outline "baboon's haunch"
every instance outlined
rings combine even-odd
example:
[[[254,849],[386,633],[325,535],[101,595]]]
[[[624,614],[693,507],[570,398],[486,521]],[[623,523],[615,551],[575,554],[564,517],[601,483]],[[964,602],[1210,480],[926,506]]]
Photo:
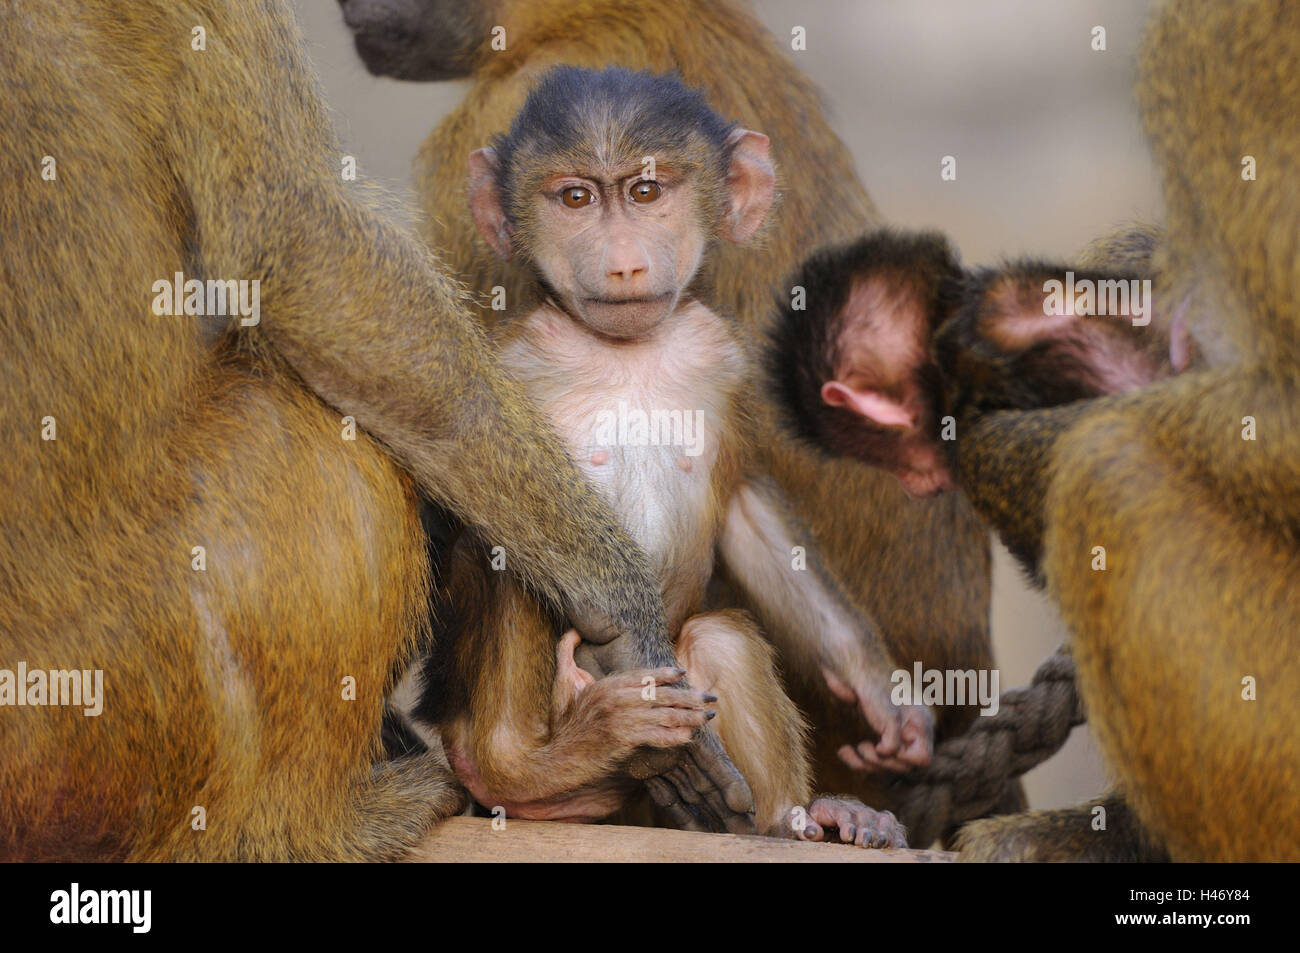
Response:
[[[893,819],[849,798],[812,798],[802,718],[781,687],[771,651],[746,613],[702,610],[707,586],[719,561],[767,617],[801,633],[827,679],[858,700],[880,737],[869,756],[887,766],[925,763],[931,750],[931,714],[921,707],[894,708],[889,699],[891,663],[874,626],[851,607],[814,553],[798,568],[796,548],[805,536],[774,487],[756,472],[749,410],[751,374],[732,326],[694,296],[693,280],[718,239],[744,243],[757,233],[772,203],[775,177],[766,136],[727,124],[677,78],[613,69],[595,71],[561,66],[543,76],[506,135],[470,158],[470,200],[476,224],[500,256],[523,258],[544,290],[542,305],[501,328],[500,358],[549,418],[569,452],[648,554],[665,599],[669,628],[692,689],[671,686],[682,674],[669,668],[605,676],[598,645],[579,644],[516,583],[495,577],[478,547],[458,547],[450,558],[450,615],[455,631],[427,666],[428,694],[418,716],[440,725],[454,767],[478,801],[522,817],[600,818],[624,806],[630,789],[623,765],[637,745],[680,745],[716,713],[714,726],[749,785],[693,798],[690,761],[649,783],[651,796],[680,826],[743,830],[753,807],[759,830],[822,839],[835,827],[839,838],[865,846],[902,845],[902,831]]]

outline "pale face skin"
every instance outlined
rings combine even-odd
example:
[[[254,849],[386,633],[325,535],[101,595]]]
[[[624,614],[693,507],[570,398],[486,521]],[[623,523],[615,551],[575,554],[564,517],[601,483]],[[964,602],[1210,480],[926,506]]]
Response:
[[[546,238],[532,243],[528,251],[563,311],[596,334],[615,339],[643,338],[673,314],[701,264],[708,242],[714,235],[741,244],[757,233],[774,199],[774,175],[767,136],[737,128],[729,137],[728,204],[719,223],[704,222],[696,184],[675,170],[672,157],[662,157],[651,179],[638,163],[604,169],[571,169],[549,173],[532,199],[530,230]],[[500,257],[507,260],[518,252],[514,223],[507,218],[496,183],[499,159],[494,149],[484,147],[469,156],[469,199],[477,228]]]
[[[560,308],[594,331],[613,338],[638,338],[650,332],[674,312],[702,260],[707,236],[691,197],[690,182],[660,170],[654,180],[643,178],[638,167],[626,175],[603,178],[566,174],[551,176],[545,181],[537,205],[537,224],[549,239],[535,254],[535,261],[556,294]]]

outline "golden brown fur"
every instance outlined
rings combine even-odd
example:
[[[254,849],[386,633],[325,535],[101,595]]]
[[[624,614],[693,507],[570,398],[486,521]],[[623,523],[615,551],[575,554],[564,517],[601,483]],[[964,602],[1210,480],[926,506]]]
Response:
[[[1160,253],[1159,307],[1183,314],[1204,361],[1186,372],[1128,395],[1072,408],[989,416],[962,455],[963,481],[983,488],[995,508],[1008,470],[1027,474],[1020,510],[1041,528],[1043,574],[1069,626],[1090,724],[1140,825],[1137,832],[1179,860],[1300,860],[1300,735],[1300,663],[1295,634],[1300,631],[1300,440],[1300,322],[1295,304],[1300,256],[1299,150],[1293,118],[1300,105],[1300,77],[1276,66],[1300,56],[1300,11],[1282,0],[1222,4],[1206,0],[1181,0],[1164,8],[1145,39],[1138,93],[1164,181],[1168,221]],[[1056,852],[1061,841],[1076,838],[1074,856],[1114,855],[1135,825],[1079,838],[1079,820],[1033,816],[976,823],[962,833],[970,857],[999,858],[1013,842],[1030,858]],[[1099,544],[1107,547],[1107,571],[1089,571],[1089,551]],[[1242,153],[1258,157],[1258,181],[1242,180]],[[1242,440],[1245,416],[1257,418],[1257,440]],[[1258,682],[1258,701],[1243,700],[1244,677]]]
[[[337,150],[291,17],[278,1],[28,4],[0,2],[5,101],[0,113],[0,230],[6,238],[0,292],[3,487],[0,504],[0,665],[104,670],[105,712],[96,718],[66,707],[7,709],[0,716],[0,857],[355,859],[399,856],[464,796],[432,754],[375,767],[383,697],[423,631],[430,579],[416,509],[416,486],[510,551],[515,572],[571,610],[628,633],[670,660],[657,593],[641,556],[559,450],[517,388],[503,377],[437,260],[340,182]],[[151,314],[151,284],[174,274],[262,281],[262,324],[211,342],[192,318]],[[371,434],[343,440],[343,413]],[[41,179],[42,152],[58,161],[55,181]],[[191,50],[192,27],[206,28],[207,51]],[[39,439],[44,416],[56,418],[57,440]],[[191,568],[192,547],[206,547],[206,571]],[[206,831],[191,828],[191,808],[206,809]],[[355,701],[342,697],[344,677],[355,678]]]

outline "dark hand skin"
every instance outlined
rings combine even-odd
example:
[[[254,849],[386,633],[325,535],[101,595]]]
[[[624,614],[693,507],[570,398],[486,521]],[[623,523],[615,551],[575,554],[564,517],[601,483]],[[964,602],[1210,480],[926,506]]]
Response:
[[[643,779],[653,800],[681,829],[744,834],[757,834],[753,816],[754,800],[746,782],[735,769],[715,735],[704,727],[714,716],[717,696],[691,690],[684,677],[686,670],[673,666],[654,669],[625,670],[597,677],[582,660],[594,647],[571,631],[564,636],[558,649],[554,709],[556,734],[578,735],[590,732],[609,739],[602,746],[614,759],[629,758],[623,769],[634,778]],[[643,693],[647,678],[656,686],[653,700],[647,702]]]
[[[668,771],[646,779],[646,787],[656,805],[663,809],[680,829],[755,835],[757,831],[753,816],[753,799],[746,783],[737,772],[735,780],[724,779],[724,784],[718,785],[707,772],[713,761],[727,758],[716,736],[710,732],[700,732],[698,741],[687,750],[687,756]]]
[[[648,789],[657,804],[677,818],[694,817],[690,805],[695,807],[700,817],[688,828],[737,833],[756,833],[753,818],[754,802],[747,785],[714,733],[702,724],[697,727],[694,740],[686,747],[638,747],[627,763],[626,770],[632,777],[646,780]],[[630,673],[638,677],[647,665],[676,665],[670,650],[645,659],[646,651],[626,637],[611,636],[608,626],[573,620],[584,639],[574,652],[576,663],[600,683],[616,673]],[[670,686],[677,690],[689,691],[689,686],[683,677]],[[608,639],[602,642],[592,639],[591,632]]]

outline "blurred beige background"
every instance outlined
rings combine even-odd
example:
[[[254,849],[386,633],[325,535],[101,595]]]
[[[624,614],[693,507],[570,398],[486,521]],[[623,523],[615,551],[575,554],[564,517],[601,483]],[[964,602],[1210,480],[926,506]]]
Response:
[[[823,89],[833,124],[856,158],[858,173],[887,219],[900,226],[940,228],[954,238],[967,264],[993,263],[1009,255],[1068,256],[1113,225],[1128,220],[1160,220],[1159,191],[1131,96],[1136,53],[1147,8],[1145,0],[780,0],[754,0],[759,17],[787,44],[793,25],[806,28],[807,50],[791,55]],[[465,83],[406,83],[372,78],[356,57],[335,2],[296,0],[297,10],[345,148],[358,158],[358,176],[380,183],[413,205],[409,168],[422,139],[464,94]],[[994,591],[993,630],[1004,690],[1027,681],[1038,664],[1064,637],[1059,619],[1042,597],[1026,588],[1009,556],[999,552]],[[1100,793],[1105,778],[1087,731],[1080,728],[1061,754],[1026,777],[1032,806],[1055,808]],[[946,154],[957,157],[957,181],[940,181],[940,159]],[[1105,26],[1107,52],[1091,50],[1091,30]]]

